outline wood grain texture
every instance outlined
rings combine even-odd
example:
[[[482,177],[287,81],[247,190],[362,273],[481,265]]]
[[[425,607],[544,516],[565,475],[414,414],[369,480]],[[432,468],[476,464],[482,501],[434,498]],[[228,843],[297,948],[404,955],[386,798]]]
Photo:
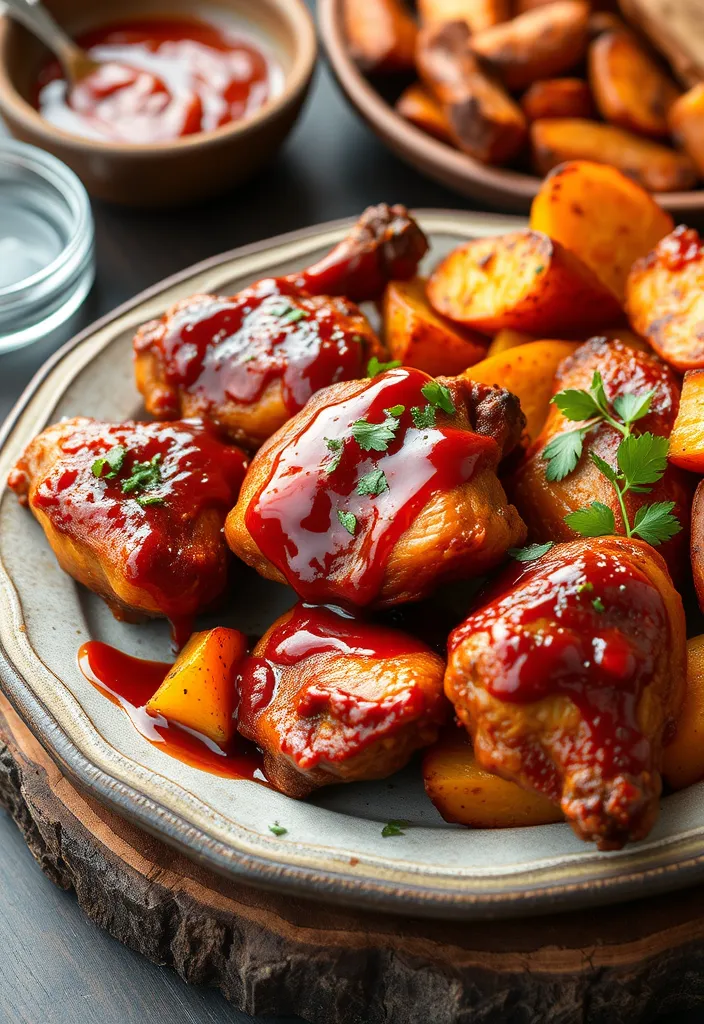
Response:
[[[0,803],[11,813],[43,871],[61,888],[74,888],[81,908],[100,927],[155,962],[170,965],[188,982],[217,986],[237,1008],[252,1014],[299,1014],[315,1024],[510,1024],[515,1021],[548,1024],[635,1024],[665,1010],[704,1005],[704,888],[585,915],[562,915],[512,922],[440,923],[361,914],[249,889],[212,875],[80,794],[66,779],[2,697],[0,701]]]

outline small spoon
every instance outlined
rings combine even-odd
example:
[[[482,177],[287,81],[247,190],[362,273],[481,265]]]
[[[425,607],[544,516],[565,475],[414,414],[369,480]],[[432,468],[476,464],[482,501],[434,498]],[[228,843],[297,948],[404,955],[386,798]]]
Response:
[[[87,55],[57,23],[47,9],[37,0],[4,0],[0,7],[4,5],[11,16],[21,23],[35,35],[55,54],[62,66],[69,88],[75,86],[88,75],[97,71],[102,66]]]

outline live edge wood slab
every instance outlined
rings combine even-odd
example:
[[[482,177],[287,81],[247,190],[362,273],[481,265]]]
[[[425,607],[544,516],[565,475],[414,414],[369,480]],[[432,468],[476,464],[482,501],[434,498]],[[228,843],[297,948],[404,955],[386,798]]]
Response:
[[[358,913],[252,889],[213,875],[81,794],[62,773],[0,695],[0,804],[11,814],[42,870],[61,888],[74,889],[83,912],[111,934],[155,962],[171,965],[188,982],[217,986],[236,1007],[251,1014],[300,1015],[313,1024],[631,1024],[652,1019],[656,1013],[704,1005],[704,887],[611,908],[513,921],[449,923]]]

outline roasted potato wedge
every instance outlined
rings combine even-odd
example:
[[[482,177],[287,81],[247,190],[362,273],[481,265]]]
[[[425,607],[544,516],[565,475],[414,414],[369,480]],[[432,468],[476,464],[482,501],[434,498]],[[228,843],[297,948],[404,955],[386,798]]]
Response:
[[[413,70],[417,29],[416,23],[401,0],[343,0],[343,24],[351,56],[364,71],[372,73],[391,73]]]
[[[464,377],[487,385],[502,387],[516,395],[519,399],[526,421],[525,434],[530,442],[534,441],[540,432],[547,418],[554,389],[554,377],[562,361],[579,347],[578,343],[556,340],[540,340],[523,344],[488,357],[465,371]]]
[[[526,13],[506,22],[472,36],[471,47],[475,54],[498,74],[509,90],[520,90],[540,79],[553,78],[571,70],[584,56],[587,46],[588,4],[578,0],[557,0],[555,2]]]
[[[466,332],[434,312],[426,297],[426,281],[420,277],[410,281],[391,281],[387,287],[383,301],[383,318],[385,341],[392,359],[398,360],[404,365],[418,368],[433,376],[458,374],[486,356],[488,344],[486,337]]]
[[[442,142],[454,143],[448,120],[442,107],[428,89],[420,83],[413,83],[402,92],[397,101],[395,107],[396,111],[407,120]]]
[[[506,328],[501,330],[495,335],[490,344],[487,353],[488,358],[500,354],[515,347],[537,340],[534,335],[530,335],[516,330]]]
[[[522,110],[529,122],[546,118],[582,118],[589,119],[595,117],[595,108],[590,88],[587,82],[578,78],[557,78],[533,83],[523,95],[520,102]]]
[[[510,160],[523,146],[528,135],[525,119],[519,107],[498,82],[494,81],[484,73],[469,48],[470,33],[464,22],[456,21],[440,26],[421,30],[418,38],[417,61],[419,74],[441,105],[450,126],[450,131],[456,145],[465,152],[483,163],[500,164]]]
[[[589,81],[598,109],[606,121],[637,134],[656,139],[669,137],[668,113],[680,94],[679,89],[640,42],[632,34],[618,31],[602,33],[591,45],[589,51]]]
[[[457,20],[463,20],[473,34],[510,19],[511,14],[510,0],[418,0],[417,7],[422,25],[441,24]]]
[[[238,665],[247,652],[247,639],[239,630],[217,627],[208,631],[193,634],[181,652],[159,688],[146,705],[147,712],[161,715],[169,721],[202,734],[221,745],[228,743],[234,735],[235,681]]]
[[[573,161],[556,167],[544,181],[531,206],[530,227],[543,232],[573,252],[623,301],[627,276],[635,260],[647,254],[674,226],[671,218],[644,189],[613,167],[589,161]]]
[[[680,790],[704,779],[704,636],[700,635],[689,640],[687,646],[687,677],[684,701],[680,711],[674,737],[664,748],[662,772],[666,781],[673,790]]]
[[[686,470],[704,475],[704,369],[686,371],[684,377],[678,413],[671,435],[668,455],[670,462]]]
[[[700,174],[704,177],[704,81],[695,86],[679,98],[669,109],[669,122],[670,128],[677,141],[682,145],[695,164]]]
[[[652,192],[670,192],[690,189],[697,181],[697,170],[689,156],[616,127],[584,119],[556,119],[535,120],[530,128],[534,165],[539,174],[544,175],[563,162],[575,160],[588,160],[612,165]]]
[[[508,328],[545,337],[584,334],[618,320],[622,315],[620,303],[614,295],[579,258],[541,232],[522,231],[503,236],[478,239],[460,246],[446,257],[431,275],[428,285],[428,298],[436,311],[468,327],[490,334]]]
[[[700,608],[704,611],[704,480],[698,484],[695,494],[692,507],[691,538],[691,563],[695,587]]]
[[[635,262],[628,277],[626,289],[626,307],[631,325],[636,332],[644,336],[662,358],[680,371],[704,368],[704,244],[695,229],[680,226],[661,240],[650,254]]]
[[[481,767],[476,760],[469,737],[464,730],[454,729],[449,731],[432,747],[427,750],[423,759],[423,778],[426,791],[430,799],[445,820],[475,828],[504,828],[548,824],[564,820],[561,810],[544,796],[523,789],[514,782],[505,780]]]
[[[588,35],[591,42],[604,33],[609,32],[620,31],[626,33],[629,31],[625,24],[619,16],[611,11],[605,10],[594,10],[590,15],[588,21]]]

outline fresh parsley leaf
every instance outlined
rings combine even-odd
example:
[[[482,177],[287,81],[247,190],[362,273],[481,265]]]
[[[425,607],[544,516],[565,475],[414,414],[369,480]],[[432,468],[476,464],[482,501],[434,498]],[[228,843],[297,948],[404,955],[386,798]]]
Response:
[[[616,482],[618,474],[616,470],[608,463],[593,451],[589,451],[589,455],[592,461],[606,478],[612,483]]]
[[[376,496],[389,489],[387,480],[384,471],[376,469],[368,473],[360,479],[357,488],[357,494],[362,495],[369,495]]]
[[[618,464],[625,478],[626,488],[641,487],[657,482],[663,475],[667,466],[667,454],[669,445],[667,438],[649,433],[638,435],[629,435],[622,440],[617,451]]]
[[[576,466],[582,454],[584,439],[588,428],[579,428],[568,432],[556,435],[543,450],[542,457],[547,461],[546,476],[547,481],[560,481],[572,472]]]
[[[670,539],[683,529],[678,520],[672,513],[675,502],[658,502],[647,506],[641,506],[636,515],[631,533],[639,536],[645,541],[656,547]]]
[[[396,418],[401,416],[405,411],[405,406],[401,404],[398,404],[390,408],[384,410],[385,414],[388,416]]]
[[[436,422],[436,409],[431,405],[427,405],[422,408],[416,407],[411,408],[411,415],[414,426],[418,429],[427,429],[435,426]]]
[[[520,548],[512,548],[508,550],[508,554],[513,558],[520,562],[527,562],[535,560],[541,557],[549,551],[555,543],[551,541],[541,544],[533,544]]]
[[[449,389],[435,380],[431,380],[422,387],[421,392],[430,404],[450,415],[456,412],[451,393]]]
[[[589,392],[600,411],[604,412],[608,410],[608,403],[604,389],[603,380],[598,370],[594,372]]]
[[[613,511],[609,507],[598,501],[594,501],[589,506],[570,513],[564,517],[566,523],[583,537],[598,537],[615,533],[615,519]]]
[[[410,826],[410,822],[398,819],[400,820],[390,820],[382,829],[381,834],[383,838],[406,835],[404,830]]]
[[[618,415],[626,425],[633,423],[647,415],[650,409],[655,390],[651,390],[641,394],[627,393],[616,397],[613,401],[613,407]]]
[[[295,323],[307,317],[307,312],[299,308],[292,308],[281,318],[281,322],[286,325]]]
[[[401,366],[401,362],[398,360],[393,360],[386,362],[381,362],[376,356],[372,356],[369,361],[367,367],[367,376],[371,378],[375,377],[380,374],[387,371]]]
[[[274,317],[282,317],[290,313],[294,308],[290,302],[283,302],[282,304],[272,307],[269,311]]]
[[[371,423],[363,419],[354,422],[351,429],[353,437],[363,451],[386,451],[390,442],[394,440],[396,431],[399,426],[399,420],[394,417],[388,416],[383,423]]]
[[[602,613],[605,611],[605,607],[601,598],[597,597],[592,600],[592,605],[594,609],[598,613]]]
[[[567,419],[575,421],[583,421],[601,413],[593,396],[587,391],[580,389],[567,389],[554,395],[551,401]]]
[[[337,510],[337,515],[339,522],[348,533],[353,536],[355,535],[357,524],[356,516],[352,513],[341,510]]]
[[[165,499],[161,496],[154,494],[149,494],[139,494],[135,496],[135,499],[140,506],[144,508],[145,507],[160,505],[165,505]]]
[[[274,822],[276,823],[269,825],[269,831],[278,837],[282,836],[286,834],[288,830],[284,827],[280,826],[278,822]]]
[[[91,469],[94,476],[98,478],[107,479],[112,479],[116,477],[123,465],[126,454],[126,448],[121,445],[117,445],[107,451],[105,455],[96,459],[93,463]]]
[[[159,463],[161,458],[161,454],[156,454],[149,462],[134,462],[130,476],[123,481],[121,487],[123,493],[131,493],[135,491],[141,491],[157,485],[161,482],[161,474]]]
[[[335,471],[338,467],[342,456],[343,448],[343,441],[340,439],[332,439],[324,438],[327,449],[333,453],[333,458],[325,464],[325,470],[328,475]]]

